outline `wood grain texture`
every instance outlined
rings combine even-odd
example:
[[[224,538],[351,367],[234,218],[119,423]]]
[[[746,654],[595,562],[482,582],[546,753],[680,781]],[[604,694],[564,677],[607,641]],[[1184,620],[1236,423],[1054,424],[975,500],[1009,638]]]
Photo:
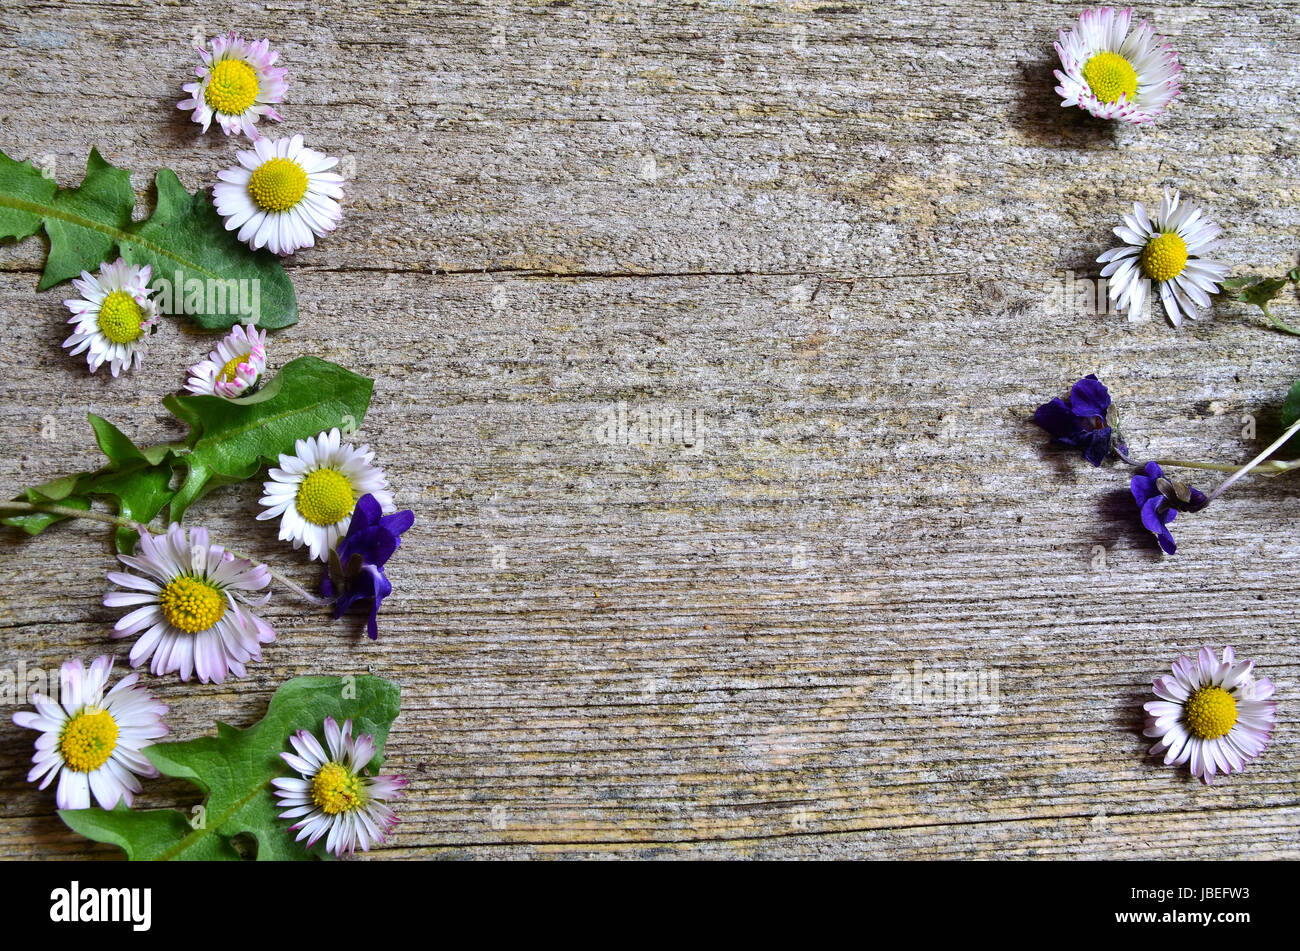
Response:
[[[1111,129],[1057,104],[1051,42],[1079,7],[1054,2],[810,3],[212,3],[202,9],[121,2],[1,3],[0,148],[14,157],[53,156],[60,183],[76,182],[90,146],[132,171],[144,210],[152,171],[168,165],[192,188],[211,183],[237,146],[220,135],[203,136],[174,105],[193,67],[190,36],[233,28],[274,40],[292,74],[283,130],[351,161],[344,227],[290,262],[303,320],[272,339],[272,364],[313,352],[377,379],[364,433],[418,524],[391,567],[396,586],[378,644],[281,596],[268,611],[281,636],[246,679],[206,687],[154,679],[180,739],[259,718],[274,687],[293,674],[374,671],[403,685],[404,708],[390,738],[390,764],[413,780],[388,857],[1300,857],[1296,598],[1300,582],[1294,486],[1251,479],[1202,515],[1178,520],[1179,555],[1164,559],[1132,517],[1124,469],[1095,470],[1049,450],[1027,419],[1035,405],[1093,370],[1112,386],[1137,453],[1244,461],[1243,415],[1267,421],[1300,367],[1300,346],[1228,301],[1180,331],[1066,304],[1065,273],[1088,279],[1122,211],[1178,187],[1227,227],[1222,256],[1240,270],[1279,272],[1296,264],[1300,187],[1300,3],[1195,3],[1145,8],[1183,56],[1187,92],[1155,129]],[[212,341],[168,321],[137,377],[91,376],[63,353],[65,288],[36,294],[41,243],[0,245],[0,492],[96,463],[84,416],[95,411],[147,442],[178,433],[157,402]],[[1210,789],[1145,755],[1141,703],[1177,653],[1233,643],[1279,685],[1279,726],[1266,756]],[[106,638],[115,614],[100,604],[111,557],[104,532],[79,524],[30,540],[0,537],[0,666],[54,667],[66,656],[128,649]],[[66,831],[46,794],[24,783],[31,736],[0,719],[0,856],[115,855]],[[219,491],[189,516],[310,585],[316,572],[258,522],[256,485]],[[917,669],[996,675],[997,703],[900,703],[893,678]],[[610,415],[659,419],[654,442],[607,428]],[[194,802],[184,786],[150,785],[145,805]]]

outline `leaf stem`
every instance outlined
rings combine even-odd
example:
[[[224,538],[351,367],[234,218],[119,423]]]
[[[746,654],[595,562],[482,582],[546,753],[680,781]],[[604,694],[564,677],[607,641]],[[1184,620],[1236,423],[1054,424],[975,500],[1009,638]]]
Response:
[[[0,510],[46,514],[54,515],[66,518],[82,518],[107,524],[139,531],[146,529],[143,525],[132,520],[104,513],[62,506],[52,503],[29,503],[17,501],[0,501]]]
[[[1270,310],[1266,304],[1259,304],[1260,307],[1264,314],[1276,328],[1291,335],[1300,336],[1300,329],[1288,324],[1271,314]]]
[[[295,582],[266,565],[268,571],[272,578],[291,590],[310,603],[319,606],[326,606],[334,603],[326,599],[311,594]],[[256,560],[228,548],[224,548],[227,552],[235,557],[257,564]]]
[[[141,532],[149,531],[147,526],[132,520],[100,512],[72,508],[49,503],[31,503],[16,501],[0,501],[0,511],[10,511],[49,514],[69,518],[81,518]],[[311,594],[295,582],[268,566],[267,569],[271,577],[309,602],[319,606],[329,605],[330,601]],[[256,560],[244,554],[225,548],[228,553],[235,557],[257,564]]]

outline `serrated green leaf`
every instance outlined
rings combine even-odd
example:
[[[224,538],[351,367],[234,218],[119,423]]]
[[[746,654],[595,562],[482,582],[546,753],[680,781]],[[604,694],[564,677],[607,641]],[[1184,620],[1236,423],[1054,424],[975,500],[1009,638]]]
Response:
[[[87,838],[117,846],[122,849],[129,860],[148,860],[165,851],[169,844],[181,841],[194,830],[189,821],[181,812],[170,810],[135,811],[121,805],[111,812],[99,809],[61,810],[58,814],[70,828]],[[190,860],[239,860],[241,856],[226,839],[213,835],[195,841],[185,857]]]
[[[106,498],[113,504],[118,516],[147,524],[167,505],[175,493],[170,487],[173,473],[171,459],[172,445],[155,446],[146,451],[139,450],[112,424],[93,414],[87,414],[99,446],[109,460],[105,466],[92,472],[61,477],[45,484],[24,489],[18,499],[32,503],[56,504],[62,507],[88,511],[92,497]],[[5,517],[0,521],[35,535],[68,516],[40,513],[23,513]],[[119,551],[127,553],[133,550],[137,534],[128,528],[116,528],[115,543]]]
[[[1289,282],[1286,278],[1251,278],[1249,279],[1239,279],[1224,283],[1224,288],[1237,291],[1236,299],[1242,302],[1265,308]]]
[[[146,525],[167,508],[169,521],[180,521],[189,506],[215,488],[253,477],[264,464],[276,464],[281,453],[294,453],[296,442],[336,427],[351,432],[366,418],[374,381],[327,361],[305,355],[290,362],[259,391],[247,399],[228,401],[212,396],[168,396],[162,401],[191,430],[183,441],[140,448],[111,424],[93,414],[89,416],[99,446],[110,462],[94,472],[64,476],[45,484],[24,489],[18,500],[88,510],[92,496],[110,499],[120,516]],[[36,535],[66,517],[44,513],[21,513],[0,518],[0,522]],[[114,534],[119,552],[132,552],[137,533],[121,527]]]
[[[169,279],[175,298],[171,309],[178,311],[184,301],[186,315],[208,330],[226,329],[248,318],[230,301],[235,294],[256,302],[256,325],[264,329],[277,329],[297,323],[298,313],[295,291],[285,271],[270,252],[252,250],[224,227],[222,219],[202,191],[189,194],[171,170],[161,169],[155,179],[157,198],[155,212],[149,219],[131,227],[129,239],[118,243],[124,258],[131,263],[152,265],[154,280]],[[195,279],[204,287],[202,306],[194,310],[188,288]],[[247,290],[240,290],[240,281],[248,281]]]
[[[289,736],[302,728],[322,738],[324,720],[331,715],[340,724],[351,717],[355,734],[374,734],[377,752],[369,767],[377,773],[389,728],[400,711],[400,690],[395,684],[374,676],[349,677],[301,677],[288,681],[274,694],[265,718],[243,731],[218,722],[218,736],[151,746],[144,751],[163,775],[187,780],[206,793],[202,827],[195,829],[185,815],[174,810],[62,810],[58,813],[67,825],[88,838],[117,845],[133,860],[196,860],[240,858],[235,839],[251,835],[257,842],[257,860],[303,860],[320,853],[320,844],[308,853],[289,830],[292,821],[279,819],[271,782],[275,777],[295,775],[279,756],[290,749]]]
[[[168,168],[156,173],[156,209],[146,221],[132,222],[135,198],[128,172],[110,164],[92,148],[82,185],[62,190],[29,162],[17,162],[0,151],[0,237],[25,238],[44,225],[51,244],[39,289],[44,290],[114,257],[114,250],[130,263],[151,266],[160,306],[165,313],[183,313],[208,330],[221,330],[252,319],[262,328],[277,329],[297,322],[296,293],[284,269],[270,252],[252,250],[227,229],[202,190],[191,195]],[[256,313],[240,313],[244,301],[256,304]],[[187,294],[187,285],[199,291]]]
[[[44,223],[50,246],[43,275],[37,290],[45,290],[86,270],[94,271],[100,263],[109,259],[118,235],[124,235],[131,222],[135,196],[129,173],[108,163],[93,147],[87,161],[86,173],[81,186],[71,189],[59,189],[50,203],[51,213],[45,216]]]
[[[42,217],[35,209],[52,205],[58,184],[29,162],[16,162],[0,151],[0,194],[6,197],[0,199],[0,238],[22,239],[32,235],[41,227]]]
[[[289,362],[267,386],[269,397],[259,393],[246,400],[227,401],[213,396],[167,396],[163,402],[172,413],[192,428],[186,442],[191,451],[179,455],[177,462],[186,469],[186,475],[171,504],[171,519],[178,520],[188,506],[216,486],[252,477],[264,463],[276,464],[280,453],[293,453],[296,440],[309,438],[336,426],[350,432],[362,423],[369,404],[374,381],[317,357],[303,356]]]
[[[110,460],[109,471],[103,471],[86,485],[87,494],[112,497],[116,502],[118,516],[147,525],[171,500],[175,493],[171,486],[173,471],[170,459],[175,448],[171,445],[162,445],[140,450],[112,424],[93,414],[88,414],[100,448]],[[120,553],[132,553],[139,533],[124,527],[117,527],[115,531],[115,546]]]

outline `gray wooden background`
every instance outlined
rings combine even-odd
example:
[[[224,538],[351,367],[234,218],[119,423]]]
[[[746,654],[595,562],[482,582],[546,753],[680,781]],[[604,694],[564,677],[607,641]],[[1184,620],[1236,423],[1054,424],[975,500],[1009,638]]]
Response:
[[[51,159],[61,184],[79,182],[89,147],[133,171],[143,215],[153,171],[167,165],[194,189],[232,163],[237,141],[200,131],[175,105],[195,63],[190,37],[233,29],[273,40],[292,72],[281,132],[345,158],[350,174],[343,227],[290,262],[303,320],[271,341],[272,365],[315,352],[377,379],[364,432],[417,525],[390,569],[396,585],[377,645],[283,593],[268,611],[281,636],[246,679],[206,686],[148,679],[171,705],[176,738],[258,719],[274,687],[295,674],[373,671],[402,684],[405,706],[390,738],[390,765],[413,780],[386,856],[1001,857],[1299,857],[1295,482],[1246,480],[1204,514],[1178,519],[1179,555],[1164,559],[1133,518],[1124,469],[1095,470],[1051,451],[1026,419],[1036,405],[1092,370],[1112,386],[1138,454],[1246,460],[1243,416],[1266,422],[1300,368],[1300,340],[1269,332],[1247,307],[1220,301],[1211,317],[1175,331],[1159,319],[1135,323],[1075,301],[1122,211],[1181,187],[1227,229],[1222,254],[1238,270],[1285,271],[1300,250],[1299,4],[1226,2],[1143,7],[1183,55],[1187,92],[1155,129],[1109,127],[1057,104],[1052,43],[1080,4],[938,0],[922,3],[220,3],[4,2],[0,2],[0,148],[15,158]],[[37,294],[42,240],[0,245],[0,493],[97,463],[83,416],[91,409],[146,442],[178,434],[157,401],[214,342],[169,319],[155,338],[144,373],[115,380],[64,354],[67,286]],[[1227,642],[1279,684],[1279,727],[1264,758],[1210,789],[1149,757],[1140,730],[1150,683],[1180,653]],[[64,657],[130,649],[106,637],[116,614],[100,604],[111,559],[105,531],[81,522],[32,539],[0,537],[0,666],[55,667]],[[15,727],[0,719],[0,855],[23,857],[119,854],[76,837],[54,815],[53,795],[24,783],[32,735]],[[190,518],[310,585],[317,571],[254,517],[260,485],[214,494]],[[981,676],[989,697],[904,703],[898,675]],[[143,805],[195,802],[186,786],[152,783]],[[1294,296],[1277,311],[1300,320]]]

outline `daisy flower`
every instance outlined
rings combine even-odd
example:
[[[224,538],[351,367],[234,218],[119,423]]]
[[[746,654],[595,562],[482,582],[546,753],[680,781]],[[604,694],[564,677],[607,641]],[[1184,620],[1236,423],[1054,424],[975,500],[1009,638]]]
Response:
[[[301,134],[288,138],[255,140],[252,149],[236,153],[239,166],[218,172],[219,183],[213,187],[214,203],[228,230],[239,229],[238,240],[247,242],[255,250],[266,246],[275,254],[288,255],[300,248],[314,246],[316,237],[325,235],[336,228],[343,214],[338,200],[343,196],[343,176],[329,170],[338,164],[338,159],[305,147]]]
[[[69,660],[61,666],[59,703],[40,693],[32,695],[36,712],[17,712],[12,719],[17,726],[40,731],[28,782],[40,781],[39,789],[46,789],[57,775],[56,803],[59,809],[85,809],[91,806],[91,795],[102,809],[112,810],[122,801],[129,807],[142,787],[137,777],[156,777],[159,771],[140,751],[169,732],[162,718],[169,708],[154,699],[146,689],[136,685],[139,675],[131,672],[105,694],[113,659],[106,655],[95,659],[87,670],[80,659]]]
[[[293,542],[294,549],[308,545],[312,559],[325,561],[339,540],[348,530],[358,498],[372,494],[385,515],[396,510],[382,470],[372,464],[374,454],[367,445],[341,444],[340,429],[335,428],[312,439],[297,440],[295,456],[280,454],[280,467],[269,469],[261,504],[268,507],[256,517],[261,520],[281,517],[279,539]]]
[[[1179,74],[1181,70],[1176,53],[1163,37],[1156,35],[1145,19],[1130,33],[1132,9],[1103,8],[1084,10],[1075,29],[1061,32],[1055,47],[1064,70],[1055,70],[1060,85],[1054,90],[1062,97],[1062,107],[1077,106],[1102,119],[1118,119],[1137,124],[1151,124],[1180,92]]]
[[[282,757],[302,778],[277,778],[272,781],[279,797],[277,806],[284,808],[279,818],[300,820],[290,827],[298,832],[295,841],[307,840],[305,848],[309,849],[323,836],[327,836],[325,849],[339,857],[352,854],[358,846],[365,852],[374,844],[382,843],[398,819],[387,802],[400,796],[407,781],[403,776],[389,775],[369,776],[367,766],[376,751],[373,735],[363,734],[353,739],[351,719],[340,728],[333,717],[323,721],[328,752],[310,732],[302,729],[289,738],[296,753],[281,753]]]
[[[190,377],[186,385],[187,391],[202,395],[213,395],[226,399],[234,399],[252,390],[258,383],[266,367],[266,331],[259,331],[254,327],[237,325],[204,360],[189,369]]]
[[[147,349],[147,336],[157,322],[157,306],[149,299],[151,266],[137,267],[120,258],[115,262],[101,264],[97,277],[85,271],[71,283],[82,297],[63,301],[74,316],[68,322],[76,325],[74,332],[62,344],[73,356],[87,351],[87,362],[92,373],[107,361],[112,375],[116,378],[123,369],[139,369]]]
[[[1227,265],[1200,256],[1214,248],[1223,229],[1203,219],[1203,211],[1182,200],[1176,190],[1171,198],[1167,189],[1157,213],[1152,217],[1140,202],[1134,204],[1132,215],[1124,215],[1122,225],[1114,229],[1114,233],[1125,242],[1123,246],[1106,251],[1097,260],[1105,265],[1100,276],[1109,280],[1109,295],[1132,320],[1139,313],[1155,282],[1168,318],[1175,327],[1180,326],[1183,316],[1197,317],[1197,308],[1210,306],[1209,294],[1218,292],[1220,283],[1229,271]]]
[[[1149,752],[1157,755],[1163,752],[1165,765],[1190,763],[1190,771],[1208,784],[1216,773],[1238,772],[1264,750],[1275,721],[1274,685],[1266,678],[1253,678],[1253,661],[1237,662],[1231,646],[1224,648],[1221,663],[1210,648],[1203,647],[1195,660],[1184,656],[1173,663],[1171,676],[1156,677],[1153,691],[1159,699],[1143,705],[1148,714],[1144,736],[1160,738]]]
[[[151,672],[157,676],[179,671],[182,682],[196,672],[200,682],[223,682],[229,673],[243,677],[247,660],[261,660],[260,645],[274,640],[275,632],[267,622],[246,609],[250,594],[267,587],[271,579],[269,568],[235,556],[216,545],[210,545],[207,530],[198,526],[190,532],[173,523],[165,536],[141,532],[135,556],[119,555],[119,561],[143,574],[109,572],[108,580],[126,590],[109,592],[104,599],[105,606],[135,608],[117,622],[112,637],[121,638],[144,631],[130,652],[130,664],[138,667],[152,656]]]
[[[177,104],[179,109],[193,111],[193,120],[207,132],[214,116],[227,135],[243,133],[255,139],[258,135],[255,125],[262,115],[277,122],[283,119],[273,106],[282,102],[287,86],[287,69],[273,66],[279,58],[279,52],[271,49],[268,39],[251,43],[232,31],[226,37],[215,37],[209,41],[210,49],[199,45],[198,50],[203,63],[194,70],[199,82],[185,84],[182,89],[191,95]]]

